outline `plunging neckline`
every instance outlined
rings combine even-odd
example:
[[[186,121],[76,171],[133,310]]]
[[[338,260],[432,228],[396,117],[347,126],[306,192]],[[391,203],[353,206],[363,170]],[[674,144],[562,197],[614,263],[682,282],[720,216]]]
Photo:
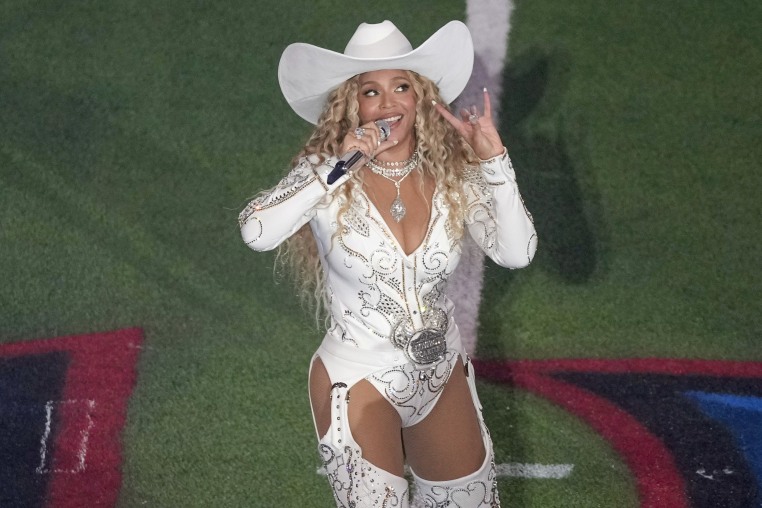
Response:
[[[425,245],[430,233],[432,223],[434,216],[434,203],[437,197],[439,190],[436,186],[431,196],[428,219],[426,225],[426,231],[418,245],[413,250],[408,253],[403,248],[401,243],[397,237],[392,231],[383,215],[370,198],[363,186],[360,186],[360,190],[368,203],[369,211],[376,215],[374,222],[378,223],[384,235],[391,239],[399,252],[405,259],[409,259],[415,256],[421,248]]]

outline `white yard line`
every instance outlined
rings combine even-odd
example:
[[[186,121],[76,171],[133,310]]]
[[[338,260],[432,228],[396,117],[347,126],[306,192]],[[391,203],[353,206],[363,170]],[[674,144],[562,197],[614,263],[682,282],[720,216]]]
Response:
[[[475,50],[475,57],[473,73],[467,87],[453,105],[454,111],[476,105],[481,109],[482,103],[482,90],[485,86],[490,91],[493,119],[499,124],[499,111],[502,89],[502,75],[506,59],[511,16],[514,6],[512,0],[468,0],[466,8],[467,16],[466,23],[471,32]],[[461,259],[457,269],[449,281],[447,294],[455,302],[455,319],[458,325],[467,354],[473,355],[476,349],[477,339],[479,309],[483,284],[484,255],[466,232],[463,240]]]
[[[568,477],[574,469],[574,464],[534,464],[507,463],[505,464],[496,464],[497,477],[511,477],[535,479],[562,479]]]
[[[510,477],[530,479],[563,479],[570,476],[574,468],[574,464],[533,464],[511,463],[505,463],[503,464],[496,464],[496,473],[499,478],[506,478]],[[322,476],[326,476],[325,468],[319,467],[316,472]],[[410,469],[406,465],[405,470],[406,474],[410,474]]]

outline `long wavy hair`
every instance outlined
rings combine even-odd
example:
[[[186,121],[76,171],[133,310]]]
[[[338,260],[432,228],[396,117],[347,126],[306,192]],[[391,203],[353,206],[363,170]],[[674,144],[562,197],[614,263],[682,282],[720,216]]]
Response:
[[[420,161],[420,168],[424,175],[432,176],[449,209],[448,227],[455,241],[462,236],[464,227],[464,208],[462,185],[463,171],[467,166],[477,164],[478,160],[471,148],[450,124],[436,110],[432,104],[432,100],[445,104],[439,94],[438,88],[431,80],[412,71],[406,71],[416,96],[415,134]],[[293,159],[292,167],[304,156],[315,155],[322,160],[331,155],[338,156],[342,141],[348,132],[360,125],[358,96],[359,86],[359,75],[346,81],[330,94],[314,131],[302,149]],[[276,260],[280,266],[284,266],[294,280],[302,303],[313,309],[317,320],[324,315],[328,305],[323,273],[316,243],[309,226],[305,225],[280,246]],[[355,172],[334,196],[334,200],[340,195],[345,198],[338,214],[339,230],[342,226],[342,216],[352,205],[354,195],[363,185],[362,172]]]

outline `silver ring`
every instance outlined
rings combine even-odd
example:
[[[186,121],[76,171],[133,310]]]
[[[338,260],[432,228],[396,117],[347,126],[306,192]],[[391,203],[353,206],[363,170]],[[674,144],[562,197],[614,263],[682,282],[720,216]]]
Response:
[[[471,124],[475,124],[478,123],[479,117],[479,116],[475,114],[471,114],[469,117],[469,121]]]
[[[355,135],[358,140],[363,138],[361,137],[363,137],[365,133],[365,129],[361,127],[357,127],[354,132]]]

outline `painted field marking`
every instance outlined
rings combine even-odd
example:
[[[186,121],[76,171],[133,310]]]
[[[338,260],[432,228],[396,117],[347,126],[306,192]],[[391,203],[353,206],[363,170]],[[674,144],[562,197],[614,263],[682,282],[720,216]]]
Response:
[[[510,477],[536,479],[562,479],[570,476],[574,468],[574,464],[532,464],[512,463],[496,464],[496,472],[498,477]]]
[[[35,469],[36,474],[57,473],[75,474],[83,472],[86,468],[86,458],[90,433],[94,424],[92,413],[95,407],[95,400],[89,400],[74,399],[62,401],[48,401],[45,406],[45,427],[40,442],[40,465]],[[54,410],[60,412],[67,417],[68,425],[62,429],[57,441],[61,444],[57,450],[56,464],[69,464],[69,467],[50,467],[48,450]]]
[[[496,464],[496,473],[498,478],[504,478],[509,477],[531,479],[563,479],[570,476],[574,468],[574,464],[535,464],[513,463],[505,463],[503,464]],[[316,472],[322,476],[326,476],[326,472],[323,467],[319,467]],[[406,473],[410,473],[410,469],[407,465],[405,468]]]

